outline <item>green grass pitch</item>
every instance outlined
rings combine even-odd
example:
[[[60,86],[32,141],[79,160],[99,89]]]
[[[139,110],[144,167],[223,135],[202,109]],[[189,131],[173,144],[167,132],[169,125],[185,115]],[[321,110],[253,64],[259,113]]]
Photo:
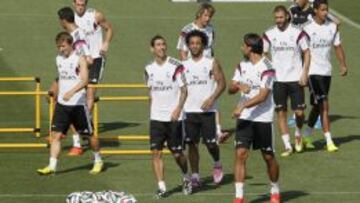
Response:
[[[349,74],[345,79],[338,75],[336,58],[333,57],[334,73],[330,95],[332,130],[336,142],[341,147],[339,152],[330,154],[322,149],[323,139],[320,131],[316,131],[316,137],[318,150],[297,154],[285,159],[277,156],[281,166],[281,188],[284,202],[348,203],[360,201],[360,158],[359,154],[360,122],[360,81],[360,57],[360,30],[343,22],[340,28],[348,62]],[[94,177],[88,174],[91,164],[92,153],[86,153],[81,157],[71,158],[64,155],[69,146],[69,138],[64,144],[64,152],[59,164],[59,173],[51,177],[40,177],[35,172],[37,168],[45,166],[48,162],[48,150],[0,150],[0,203],[37,202],[65,202],[66,195],[75,191],[97,191],[109,189],[123,191],[133,194],[141,202],[149,203],[158,202],[151,197],[157,186],[152,173],[150,156],[104,156],[108,170]],[[193,20],[197,7],[196,3],[176,4],[166,0],[113,0],[99,1],[91,0],[90,5],[105,13],[114,28],[115,34],[109,53],[103,83],[142,82],[143,66],[152,59],[149,50],[149,38],[158,33],[167,37],[169,55],[178,56],[175,48],[180,28]],[[15,0],[1,0],[0,13],[0,76],[39,76],[42,80],[43,89],[47,88],[55,76],[54,58],[56,53],[54,35],[61,30],[56,15],[57,9],[65,5],[70,5],[71,0]],[[243,34],[250,31],[261,33],[273,23],[271,13],[274,3],[216,3],[217,13],[212,21],[217,31],[215,52],[225,71],[228,81],[232,76],[233,68],[241,58],[240,44]],[[206,183],[202,190],[188,197],[183,196],[179,190],[180,178],[179,171],[171,157],[165,157],[167,187],[174,192],[169,198],[162,201],[174,203],[187,202],[231,202],[233,195],[233,145],[231,141],[221,146],[221,155],[225,172],[224,182],[219,187],[211,184],[211,159],[202,146],[201,159],[201,175]],[[101,136],[107,136],[123,134],[147,134],[148,126],[148,105],[143,102],[122,103],[116,102],[100,103],[100,128]],[[34,102],[32,98],[24,97],[0,97],[0,127],[21,127],[33,125]],[[253,203],[268,202],[266,195],[269,189],[265,166],[258,152],[252,152],[248,164],[248,177],[245,190],[247,201]],[[359,1],[341,0],[330,0],[330,6],[354,21],[360,22]],[[220,105],[223,115],[223,128],[228,129],[234,128],[234,122],[231,118],[230,113],[238,98],[225,95],[221,97]],[[40,142],[28,134],[8,134],[0,134],[0,142]],[[119,143],[114,146],[104,143],[104,148],[135,149],[148,149],[148,143],[135,142],[131,143]],[[11,90],[32,90],[33,83],[0,83],[0,91]],[[98,95],[144,95],[146,91],[103,90]],[[43,132],[46,132],[47,120],[47,110],[46,103],[43,99],[42,112]],[[281,138],[277,133],[277,155],[282,149]]]

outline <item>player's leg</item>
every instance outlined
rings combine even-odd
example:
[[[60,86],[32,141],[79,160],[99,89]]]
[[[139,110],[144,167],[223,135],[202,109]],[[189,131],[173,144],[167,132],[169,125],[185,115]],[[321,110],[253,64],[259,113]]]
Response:
[[[182,120],[177,122],[173,122],[169,123],[168,129],[167,132],[167,142],[169,150],[171,151],[174,158],[181,171],[182,175],[183,194],[188,195],[192,193],[192,187],[191,182],[190,175],[188,171],[187,157],[186,156],[183,152],[183,135],[184,133],[183,124]]]
[[[246,172],[246,162],[248,158],[249,154],[249,149],[252,143],[253,135],[252,127],[250,121],[241,120],[237,120],[236,126],[235,143],[235,149],[234,170],[235,192],[235,198],[233,202],[234,203],[243,203],[244,201],[244,188]]]
[[[102,78],[102,74],[105,67],[105,59],[101,57],[93,60],[93,64],[90,65],[89,74],[89,83],[92,84],[98,84]],[[95,100],[96,94],[96,88],[90,87],[88,87],[87,90],[87,105],[90,111],[91,112],[92,112]]]
[[[291,107],[292,109],[295,113],[296,126],[295,127],[295,150],[298,152],[302,152],[303,148],[302,137],[302,129],[305,119],[304,110],[306,106],[305,103],[304,92],[304,88],[299,85],[298,82],[295,82],[291,84],[290,96],[291,102]]]
[[[200,122],[199,115],[196,113],[188,113],[186,114],[185,127],[185,131],[186,137],[185,142],[187,143],[188,149],[188,157],[190,165],[191,171],[191,178],[192,186],[195,187],[200,187],[201,183],[200,184],[199,166],[199,162],[200,158],[199,154],[198,147],[200,140]]]
[[[220,150],[219,146],[216,141],[216,119],[215,112],[210,112],[206,113],[202,113],[201,118],[201,133],[204,144],[205,143],[206,147],[214,162],[213,169],[213,180],[215,184],[219,184],[222,181],[223,177],[223,170],[222,165],[220,159]]]
[[[73,125],[71,125],[70,128],[73,135],[72,136],[73,142],[73,146],[69,151],[68,156],[78,156],[83,154],[83,149],[82,149],[80,136],[79,134]]]
[[[276,106],[275,109],[277,113],[277,117],[278,125],[281,135],[285,150],[284,151],[281,155],[281,156],[286,157],[291,155],[293,151],[293,149],[291,145],[290,138],[289,130],[287,122],[287,109],[288,89],[287,84],[279,82],[275,82],[273,88],[273,98]]]
[[[279,166],[276,160],[275,156],[273,152],[262,151],[262,155],[267,167],[267,171],[270,181],[270,190],[271,198],[270,202],[273,203],[280,203],[280,197],[279,178]]]

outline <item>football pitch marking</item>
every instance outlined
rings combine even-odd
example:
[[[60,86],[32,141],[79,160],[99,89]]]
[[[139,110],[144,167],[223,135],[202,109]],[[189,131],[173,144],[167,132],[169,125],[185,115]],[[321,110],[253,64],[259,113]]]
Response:
[[[333,9],[330,9],[330,12],[334,14],[336,17],[340,18],[340,20],[344,21],[344,22],[353,27],[360,30],[360,24],[352,20],[339,12]]]
[[[68,194],[0,194],[0,199],[3,198],[57,198],[61,197],[65,198]],[[326,196],[333,195],[331,196],[344,195],[360,195],[360,191],[341,191],[333,192],[327,191],[321,192],[311,191],[313,192],[301,191],[308,195],[321,196]],[[200,192],[192,195],[192,196],[196,197],[197,196],[210,196],[208,197],[215,196],[232,196],[235,194],[233,193],[212,193]],[[137,197],[150,197],[154,196],[154,193],[127,193],[133,195],[134,195],[135,199]],[[246,196],[264,196],[262,195],[268,196],[268,194],[266,193],[246,193],[245,197]],[[184,196],[180,191],[179,193],[173,194],[169,197],[176,196]],[[285,192],[287,191],[282,191]]]

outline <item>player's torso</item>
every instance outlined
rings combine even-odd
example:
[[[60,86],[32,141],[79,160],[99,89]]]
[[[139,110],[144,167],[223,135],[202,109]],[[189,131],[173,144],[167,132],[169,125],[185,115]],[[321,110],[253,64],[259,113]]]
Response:
[[[215,89],[216,85],[216,81],[214,79],[213,70],[214,58],[210,58],[203,56],[199,61],[195,61],[191,58],[190,58],[183,62],[185,69],[185,74],[188,85],[188,96],[185,105],[185,112],[202,112],[201,108],[200,108],[204,101],[210,97],[213,93]],[[208,111],[215,111],[215,106]]]
[[[68,92],[70,90],[77,84],[81,81],[79,73],[79,57],[74,51],[70,56],[66,58],[62,56],[57,56],[56,59],[56,63],[58,71],[59,81],[59,91],[58,102],[64,105],[74,106],[75,105],[84,105],[86,100],[86,93],[85,89],[83,89],[74,94],[70,99],[71,100],[65,101],[63,98],[64,94]]]
[[[95,15],[96,11],[94,10],[96,9],[88,8],[82,16],[80,16],[75,13],[75,23],[83,30],[84,30],[86,36],[89,42],[90,50],[93,58],[99,58],[100,56],[100,51],[102,43],[103,38],[102,33],[102,29],[100,25],[96,22]]]
[[[266,34],[269,39],[271,43],[270,49],[273,66],[276,70],[276,78],[278,81],[287,82],[298,81],[300,77],[302,70],[302,66],[301,49],[298,43],[299,38],[301,33],[301,30],[290,24],[284,31],[279,30],[276,26],[267,31]]]
[[[150,87],[151,101],[151,119],[161,121],[170,121],[172,111],[174,110],[178,103],[180,94],[180,88],[176,80],[176,76],[180,63],[176,60],[170,57],[168,57],[165,63],[159,66],[156,62],[153,62],[146,67],[146,71],[148,75],[148,82]],[[182,116],[179,117],[182,119]]]
[[[90,54],[89,52],[90,48],[89,45],[89,41],[86,36],[84,30],[83,30],[79,27],[74,30],[74,31],[70,33],[73,38],[73,47],[77,54],[80,55],[86,55]]]

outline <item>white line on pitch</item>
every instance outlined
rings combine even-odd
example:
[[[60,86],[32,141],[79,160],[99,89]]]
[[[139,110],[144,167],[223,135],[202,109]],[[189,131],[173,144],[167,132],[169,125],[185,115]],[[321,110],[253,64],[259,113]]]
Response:
[[[360,29],[360,24],[352,20],[339,12],[333,9],[330,9],[331,14],[332,13],[343,21],[353,27],[357,29]]]

